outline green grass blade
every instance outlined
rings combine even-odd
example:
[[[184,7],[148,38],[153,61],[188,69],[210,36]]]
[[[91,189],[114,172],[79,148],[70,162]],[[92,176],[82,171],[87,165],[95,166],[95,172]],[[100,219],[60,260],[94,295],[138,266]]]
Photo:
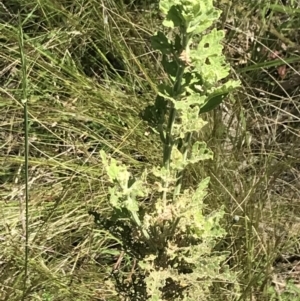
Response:
[[[24,268],[25,272],[24,279],[24,288],[22,298],[22,300],[25,300],[25,294],[27,286],[28,272],[29,248],[29,227],[28,223],[29,215],[29,194],[28,173],[28,169],[29,165],[28,160],[29,154],[28,133],[29,129],[28,124],[27,96],[27,85],[28,87],[27,78],[27,71],[26,60],[24,52],[24,41],[22,25],[20,13],[19,14],[19,46],[21,62],[22,78],[22,97],[21,102],[23,105],[24,126],[25,144],[24,156],[25,164],[24,168],[25,172],[25,251]]]

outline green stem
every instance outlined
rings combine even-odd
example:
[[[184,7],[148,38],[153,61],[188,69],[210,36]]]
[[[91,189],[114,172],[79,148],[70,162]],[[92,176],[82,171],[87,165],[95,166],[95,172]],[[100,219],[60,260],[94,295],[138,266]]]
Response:
[[[175,120],[177,113],[174,103],[172,101],[169,115],[164,144],[163,151],[163,167],[168,170],[170,170],[170,163],[172,151],[175,142],[173,138],[172,131]],[[179,62],[179,64],[175,81],[173,86],[172,97],[177,101],[181,101],[177,99],[181,92],[182,80],[185,70],[185,66],[178,57],[174,59]],[[187,48],[189,41],[191,37],[190,35],[186,33],[186,27],[181,28],[182,36],[182,48],[180,53]],[[164,184],[163,200],[166,200],[167,196],[167,190],[169,183],[167,180]]]
[[[192,133],[190,132],[185,135],[185,136],[181,152],[183,153],[183,161],[185,162],[187,158],[189,144],[191,140],[192,136]],[[177,174],[177,180],[176,185],[173,196],[173,201],[175,198],[175,197],[179,195],[181,189],[182,183],[183,174],[184,170],[180,170]]]
[[[148,241],[152,240],[151,239],[149,234],[147,230],[143,228],[142,224],[139,217],[136,212],[130,211],[132,219],[136,224],[141,231],[143,235],[146,239]]]
[[[25,164],[25,168],[24,166],[25,172],[25,244],[24,273],[24,278],[22,300],[25,300],[27,288],[28,272],[29,250],[29,187],[28,180],[29,174],[28,176],[29,162],[29,143],[28,138],[29,134],[28,123],[27,95],[27,70],[26,59],[24,53],[24,40],[21,17],[19,12],[19,47],[21,60],[22,80],[22,101],[24,116],[24,125],[25,147],[24,156]]]

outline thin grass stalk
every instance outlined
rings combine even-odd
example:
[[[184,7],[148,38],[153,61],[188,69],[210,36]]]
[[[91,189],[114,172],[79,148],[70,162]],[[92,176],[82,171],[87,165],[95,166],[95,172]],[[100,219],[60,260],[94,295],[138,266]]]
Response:
[[[24,277],[23,288],[22,301],[25,300],[27,284],[28,274],[29,247],[29,183],[28,179],[29,155],[29,145],[28,138],[29,134],[28,119],[28,110],[27,106],[28,102],[27,96],[27,88],[28,84],[27,79],[27,67],[26,60],[24,52],[24,39],[21,18],[19,11],[19,35],[18,33],[19,41],[19,48],[21,61],[22,81],[21,85],[22,87],[22,97],[21,102],[23,106],[24,126],[24,137],[25,135],[24,142],[25,140],[24,147],[24,158],[25,164],[24,168],[25,184],[25,246],[24,269]]]

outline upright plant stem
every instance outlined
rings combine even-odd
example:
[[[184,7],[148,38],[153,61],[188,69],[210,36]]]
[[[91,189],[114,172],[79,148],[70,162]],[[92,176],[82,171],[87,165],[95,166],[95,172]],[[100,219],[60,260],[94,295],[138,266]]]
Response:
[[[171,106],[167,125],[166,136],[164,141],[163,156],[163,165],[165,169],[170,170],[170,163],[172,152],[173,147],[175,142],[174,143],[172,132],[173,127],[177,112],[174,103],[171,103]],[[173,98],[177,101],[181,101],[178,98],[181,92],[182,81],[185,69],[184,63],[178,58],[174,58],[178,61],[178,67],[176,76],[175,81],[173,87]],[[189,41],[191,37],[190,35],[186,33],[186,27],[181,27],[182,42],[182,47],[181,52],[187,49]],[[166,200],[167,197],[166,192],[169,184],[167,180],[164,184],[163,200]],[[173,195],[173,199],[180,191],[181,183],[178,187],[178,181],[177,181],[175,190]]]
[[[174,103],[171,103],[171,107],[169,116],[168,121],[165,140],[164,144],[163,153],[163,166],[164,166],[166,170],[170,170],[170,163],[172,151],[174,144],[172,132],[173,126],[176,116],[177,111],[176,111]],[[176,84],[180,88],[182,78],[184,71],[184,67],[179,67],[178,70],[175,83],[174,85],[174,96],[177,96],[179,90],[175,90],[175,89]],[[167,190],[169,183],[167,180],[164,184],[163,200],[167,200]]]
[[[192,137],[192,133],[190,132],[188,132],[185,136],[181,152],[183,153],[183,161],[186,161],[187,157],[189,144]],[[182,170],[177,173],[177,179],[176,186],[174,190],[173,199],[179,194],[181,189],[182,183],[183,173],[184,171]]]
[[[24,40],[22,26],[21,18],[19,12],[19,47],[21,60],[22,80],[22,99],[21,101],[23,105],[24,123],[25,148],[24,152],[25,170],[25,245],[24,274],[24,284],[22,300],[25,300],[28,274],[29,245],[29,227],[28,223],[29,213],[29,196],[28,173],[28,169],[29,165],[28,161],[29,155],[28,130],[28,121],[27,98],[27,72],[26,59],[24,53]]]

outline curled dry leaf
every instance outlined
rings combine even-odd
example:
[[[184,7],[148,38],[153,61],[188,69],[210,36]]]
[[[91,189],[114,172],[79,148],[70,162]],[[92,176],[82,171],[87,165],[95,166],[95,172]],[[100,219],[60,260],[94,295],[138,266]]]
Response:
[[[285,65],[281,65],[283,66],[279,66],[277,69],[278,74],[282,80],[283,79],[286,77],[287,70],[287,66]]]
[[[180,59],[181,60],[187,64],[185,65],[190,65],[191,63],[191,61],[187,52],[185,51],[187,50],[183,50],[179,57]]]

